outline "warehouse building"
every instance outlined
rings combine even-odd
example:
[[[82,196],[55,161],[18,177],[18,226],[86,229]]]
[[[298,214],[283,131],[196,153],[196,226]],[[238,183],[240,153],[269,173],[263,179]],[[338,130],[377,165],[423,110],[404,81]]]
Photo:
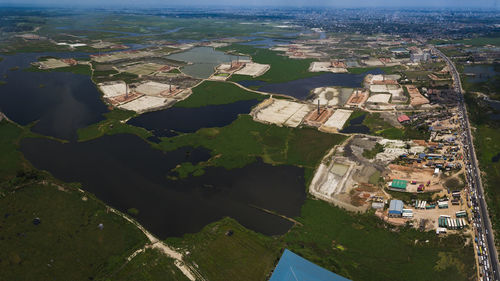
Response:
[[[391,200],[390,202],[388,214],[389,217],[402,217],[403,211],[403,202],[400,200]]]
[[[389,184],[389,188],[398,191],[406,191],[407,186],[408,182],[409,181],[397,179],[395,179]]]

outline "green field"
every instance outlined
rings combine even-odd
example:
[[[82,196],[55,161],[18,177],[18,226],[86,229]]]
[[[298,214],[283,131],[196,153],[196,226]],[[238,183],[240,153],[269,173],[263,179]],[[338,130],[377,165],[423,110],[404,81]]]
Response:
[[[169,151],[185,146],[204,147],[210,149],[213,157],[205,163],[200,165],[221,166],[228,169],[242,167],[254,161],[260,156],[266,163],[275,164],[288,164],[303,167],[310,173],[316,166],[322,158],[327,150],[342,142],[347,137],[339,135],[322,133],[314,129],[306,128],[292,128],[267,125],[253,121],[249,115],[240,115],[238,119],[226,127],[218,128],[205,128],[191,134],[186,134],[169,138],[163,138],[161,143],[153,146]]]
[[[475,47],[480,46],[489,45],[487,44],[498,46],[500,46],[500,37],[476,37],[476,38],[457,40],[432,40],[428,43],[437,45],[442,44],[458,44],[471,45]]]
[[[0,221],[2,228],[0,248],[0,274],[4,280],[89,280],[104,277],[120,266],[125,263],[125,258],[138,248],[143,246],[147,238],[133,225],[114,214],[106,212],[105,206],[90,196],[86,201],[82,200],[83,194],[71,188],[63,189],[51,186],[33,184],[24,187],[0,199],[0,210],[2,214]],[[40,218],[41,223],[37,225],[32,224],[35,218]],[[105,226],[101,231],[97,226],[101,223]]]
[[[164,255],[163,253],[156,249],[147,249],[146,251],[139,254],[128,263],[108,276],[106,280],[115,281],[155,281],[159,280],[180,281],[190,281],[174,264],[174,260]]]
[[[230,218],[225,218],[217,222],[210,224],[203,228],[201,232],[194,234],[188,234],[181,238],[173,238],[167,239],[167,242],[177,247],[188,250],[190,254],[187,259],[190,262],[197,264],[202,275],[209,280],[231,281],[234,280],[244,281],[267,280],[269,274],[273,269],[278,258],[281,244],[277,237],[270,237],[256,233],[243,227],[234,220]],[[230,230],[234,233],[230,236],[225,234]]]
[[[228,104],[243,100],[263,100],[268,96],[247,91],[231,83],[223,82],[205,81],[192,89],[193,93],[186,99],[175,104],[175,107],[195,108],[210,105],[215,105]]]
[[[104,135],[111,135],[115,134],[128,133],[137,135],[145,139],[153,135],[152,133],[142,127],[138,127],[130,125],[123,122],[137,115],[135,112],[118,109],[115,109],[111,111],[104,114],[106,119],[98,123],[93,124],[87,127],[78,129],[77,133],[79,141],[85,141],[93,139],[100,137]]]
[[[296,253],[323,267],[353,280],[386,280],[389,275],[394,280],[474,280],[475,272],[473,250],[470,244],[464,245],[466,238],[459,235],[450,235],[446,238],[438,237],[432,232],[421,232],[411,228],[400,228],[389,225],[369,213],[361,215],[349,213],[322,201],[308,199],[303,207],[301,216],[297,219],[302,225],[295,225],[290,232],[282,236],[270,237],[247,230],[229,217],[207,226],[199,233],[186,235],[181,238],[168,238],[167,242],[190,252],[188,260],[198,264],[200,272],[210,280],[266,280],[268,275],[277,262],[283,249],[287,248]],[[233,230],[233,236],[226,235],[228,230]]]
[[[309,72],[308,69],[313,59],[291,59],[277,52],[266,49],[257,48],[250,46],[234,44],[226,47],[220,48],[218,50],[230,52],[246,54],[251,56],[253,61],[262,64],[269,64],[271,67],[266,73],[261,76],[253,78],[249,76],[239,75],[235,75],[231,76],[230,80],[236,82],[244,80],[257,80],[272,83],[276,83],[290,81],[319,75],[322,73],[317,73]]]
[[[398,228],[386,224],[370,213],[361,215],[351,214],[321,201],[313,200],[307,200],[302,209],[301,217],[297,219],[304,226],[297,226],[284,237],[286,247],[296,253],[323,267],[353,280],[388,280],[389,275],[391,280],[473,280],[475,275],[473,249],[470,244],[464,247],[465,238],[458,235],[450,235],[446,238],[437,237],[434,232],[422,232],[409,228]]]
[[[492,219],[492,224],[497,234],[500,230],[500,187],[498,184],[500,181],[500,161],[493,162],[493,157],[498,155],[500,152],[500,144],[498,141],[500,134],[499,126],[494,127],[490,125],[485,124],[477,126],[475,133],[474,143],[477,148],[477,155],[480,165],[480,170],[484,173],[483,180],[488,201],[488,207],[490,216]],[[496,238],[497,248],[500,246],[500,242]]]

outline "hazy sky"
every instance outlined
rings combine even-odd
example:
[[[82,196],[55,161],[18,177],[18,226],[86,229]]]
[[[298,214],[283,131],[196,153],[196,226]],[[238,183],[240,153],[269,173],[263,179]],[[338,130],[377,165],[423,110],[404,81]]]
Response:
[[[465,8],[463,7],[492,8],[498,9],[498,0],[186,0],[95,0],[86,0],[82,1],[72,0],[0,0],[0,4],[19,5],[56,5],[73,6],[80,5],[85,6],[108,7],[112,6],[116,7],[129,6],[162,7],[177,5],[194,6],[288,6],[292,7],[309,6],[353,7],[448,7]]]

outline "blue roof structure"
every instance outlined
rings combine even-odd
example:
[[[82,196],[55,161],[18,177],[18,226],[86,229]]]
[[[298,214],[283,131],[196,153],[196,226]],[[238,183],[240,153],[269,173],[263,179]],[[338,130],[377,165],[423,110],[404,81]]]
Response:
[[[286,248],[269,281],[350,281],[350,280],[329,271],[297,255],[287,249]]]
[[[389,214],[401,214],[403,209],[403,202],[400,200],[391,200],[390,203],[389,210]]]

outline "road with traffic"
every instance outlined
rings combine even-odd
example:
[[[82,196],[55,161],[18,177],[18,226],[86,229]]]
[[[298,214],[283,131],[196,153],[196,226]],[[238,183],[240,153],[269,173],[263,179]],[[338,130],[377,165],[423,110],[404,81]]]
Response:
[[[463,92],[459,74],[455,66],[451,60],[435,47],[431,47],[433,51],[446,61],[450,72],[454,81],[454,88],[458,95],[459,100],[460,118],[462,121],[462,138],[464,147],[467,178],[469,183],[471,194],[470,193],[474,216],[474,225],[476,228],[476,245],[479,245],[484,251],[477,249],[481,270],[483,280],[495,280],[500,281],[500,274],[499,270],[498,256],[495,244],[494,237],[485,197],[474,146],[473,144],[469,121],[463,96]]]

